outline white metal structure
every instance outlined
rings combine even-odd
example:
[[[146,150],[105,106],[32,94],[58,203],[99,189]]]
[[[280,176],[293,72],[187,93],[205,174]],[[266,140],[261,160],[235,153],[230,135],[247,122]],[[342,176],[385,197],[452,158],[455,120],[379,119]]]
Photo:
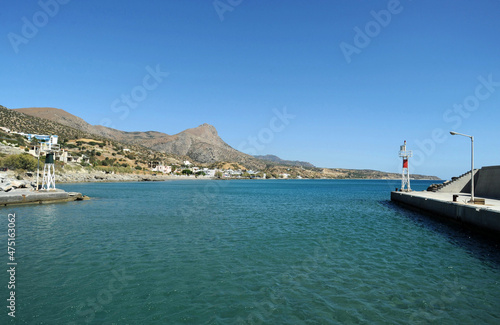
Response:
[[[55,144],[48,145],[45,143],[40,143],[40,149],[45,148],[46,155],[41,188],[43,190],[56,190],[55,183],[55,160],[56,152],[60,151],[59,145]],[[37,170],[37,191],[38,189],[38,172]],[[42,150],[40,150],[38,156],[39,157]]]
[[[400,191],[404,191],[408,192],[411,191],[410,182],[410,177],[408,159],[410,157],[412,157],[412,151],[406,149],[406,141],[405,139],[404,144],[405,145],[400,146],[399,157],[403,158],[402,180],[401,187]]]
[[[54,157],[54,153],[48,153],[46,159],[45,165],[44,166],[44,170],[42,182],[42,189],[47,190],[56,189],[55,186],[55,172]]]

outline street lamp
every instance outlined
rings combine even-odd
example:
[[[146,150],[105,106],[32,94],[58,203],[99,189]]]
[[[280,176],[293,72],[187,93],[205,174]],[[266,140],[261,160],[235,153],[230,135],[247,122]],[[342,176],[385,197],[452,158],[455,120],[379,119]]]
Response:
[[[474,204],[475,200],[474,202],[474,137],[469,135],[464,134],[452,131],[449,133],[452,135],[459,135],[463,136],[468,137],[471,139],[471,200],[470,202]]]

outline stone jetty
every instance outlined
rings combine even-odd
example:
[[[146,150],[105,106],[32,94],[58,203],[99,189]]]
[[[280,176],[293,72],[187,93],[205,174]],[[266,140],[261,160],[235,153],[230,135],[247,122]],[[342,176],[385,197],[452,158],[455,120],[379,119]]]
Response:
[[[471,204],[471,176],[470,172],[452,179],[452,181],[437,185],[431,185],[427,191],[412,191],[408,192],[396,191],[391,192],[391,200],[409,207],[435,215],[455,220],[493,233],[500,234],[500,166],[489,166],[474,171],[475,202]]]
[[[36,191],[36,183],[30,180],[18,179],[13,172],[8,171],[6,172],[0,172],[0,206],[27,204],[38,204],[64,202],[83,200],[88,200],[89,198],[77,192],[67,192],[61,189],[43,190]]]
[[[40,204],[51,203],[66,202],[84,200],[90,199],[80,193],[74,192],[67,192],[59,189],[51,190],[42,190],[38,191],[25,189],[18,189],[13,191],[5,192],[0,192],[0,206],[16,205],[27,204]]]

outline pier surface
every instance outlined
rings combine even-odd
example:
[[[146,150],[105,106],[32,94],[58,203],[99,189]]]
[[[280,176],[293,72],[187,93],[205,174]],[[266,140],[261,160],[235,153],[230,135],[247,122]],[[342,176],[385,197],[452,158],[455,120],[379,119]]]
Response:
[[[23,190],[17,190],[9,192],[4,193],[0,193],[0,206],[16,205],[25,204],[40,204],[49,203],[66,202],[80,200],[85,200],[89,198],[84,196],[80,193],[74,192],[68,192],[61,190],[56,189],[56,190],[43,191]]]
[[[462,193],[415,191],[411,192],[406,192],[392,191],[390,200],[410,206],[414,208],[473,225],[481,228],[490,232],[500,233],[500,200],[480,197],[475,198],[484,199],[484,205],[468,203],[471,195]],[[453,195],[458,195],[456,202],[453,201]]]

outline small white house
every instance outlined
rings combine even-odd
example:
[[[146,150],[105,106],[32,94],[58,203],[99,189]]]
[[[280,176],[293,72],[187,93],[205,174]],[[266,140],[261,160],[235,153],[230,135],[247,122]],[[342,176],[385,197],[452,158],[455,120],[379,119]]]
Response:
[[[215,177],[216,170],[215,169],[211,169],[205,168],[203,170],[207,177]]]
[[[151,171],[164,173],[168,174],[172,172],[172,167],[167,165],[164,165],[163,162],[154,161],[149,163],[149,167],[151,168]]]

